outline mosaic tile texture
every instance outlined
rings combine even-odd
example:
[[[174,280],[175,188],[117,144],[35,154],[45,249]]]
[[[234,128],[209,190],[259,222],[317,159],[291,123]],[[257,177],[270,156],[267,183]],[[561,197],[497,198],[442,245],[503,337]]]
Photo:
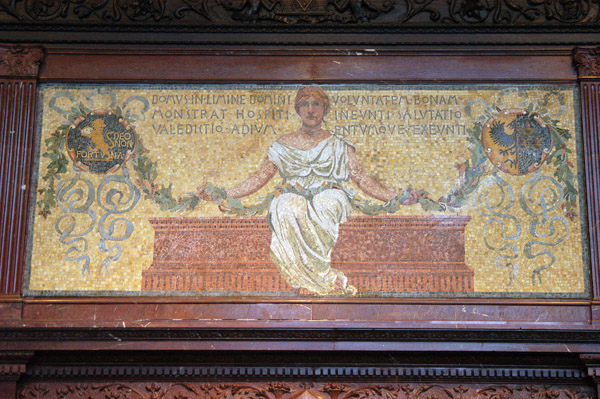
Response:
[[[219,196],[252,175],[261,166],[274,142],[299,129],[303,123],[294,106],[299,86],[264,86],[48,85],[40,86],[39,158],[25,290],[35,295],[118,295],[122,294],[295,296],[299,295],[416,296],[579,297],[588,296],[584,195],[581,176],[577,98],[573,86],[530,85],[509,87],[484,85],[464,87],[349,85],[322,86],[330,103],[321,127],[344,139],[338,142],[343,154],[351,144],[362,170],[384,188],[399,193],[395,201],[371,199],[349,178],[309,193],[305,187],[287,187],[279,171],[261,190],[238,201]],[[273,220],[267,221],[269,203],[285,195],[311,202],[323,191],[338,193],[349,199],[349,220],[339,224],[339,234],[314,233],[321,240],[334,240],[330,259],[323,261],[321,291],[308,283],[294,283],[285,266],[275,267],[270,255]],[[294,247],[286,247],[284,255],[299,257]],[[333,209],[333,199],[327,199],[325,209]],[[198,188],[206,189],[198,199]]]

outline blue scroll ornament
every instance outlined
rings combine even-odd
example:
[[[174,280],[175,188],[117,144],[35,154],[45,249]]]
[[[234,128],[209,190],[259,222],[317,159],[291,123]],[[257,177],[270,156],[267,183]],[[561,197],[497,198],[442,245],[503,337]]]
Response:
[[[518,258],[518,249],[516,245],[509,242],[516,240],[521,236],[521,226],[516,217],[507,213],[514,205],[515,199],[512,186],[496,174],[494,175],[483,180],[479,185],[473,199],[473,204],[481,215],[488,218],[484,226],[484,243],[488,249],[501,253],[496,256],[494,260],[494,264],[497,268],[504,269],[509,269],[509,281],[506,287],[510,287],[514,282],[520,289],[519,274],[519,264],[513,260]],[[500,236],[504,242],[497,245],[490,240],[489,231],[494,224],[499,225],[501,229]],[[496,201],[490,204],[490,195],[486,192],[481,192],[481,189],[494,184],[500,191],[500,195],[491,197]],[[514,224],[514,233],[507,236],[507,222]]]
[[[146,121],[145,114],[149,109],[150,107],[149,101],[145,97],[141,96],[131,96],[127,98],[123,104],[122,108],[124,112],[124,116],[129,120],[138,121]],[[141,104],[142,108],[138,113],[133,105],[138,103]]]
[[[544,247],[555,247],[565,240],[569,232],[568,225],[565,219],[560,216],[555,216],[548,218],[550,213],[560,206],[563,196],[563,188],[554,178],[541,175],[539,169],[534,176],[521,188],[519,195],[519,201],[522,208],[527,214],[534,217],[529,226],[530,234],[536,238],[548,238],[555,237],[556,233],[555,223],[560,222],[564,229],[564,234],[553,241],[530,240],[524,247],[525,256],[530,260],[543,255],[549,257],[549,261],[543,265],[534,269],[531,276],[533,285],[536,285],[536,276],[538,283],[542,283],[541,272],[553,266],[556,261],[556,257],[548,248],[537,252],[533,252],[533,246],[538,245]],[[537,189],[543,182],[548,182],[552,185],[543,187],[537,198],[532,195],[533,191]],[[540,232],[543,228],[547,233]]]
[[[112,90],[108,88],[102,87],[93,90],[87,94],[86,93],[86,98],[89,104],[91,109],[99,108],[98,102],[100,103],[102,108],[113,109],[115,108],[117,101],[116,94]],[[104,104],[105,100],[101,98],[104,96],[108,96],[110,99],[110,104]]]
[[[81,172],[77,171],[75,177],[60,181],[57,187],[57,203],[60,208],[65,214],[58,219],[55,225],[55,229],[60,235],[60,242],[70,246],[65,253],[65,260],[78,262],[83,260],[82,275],[86,273],[90,274],[90,257],[86,254],[88,245],[85,236],[93,230],[96,222],[96,214],[90,207],[94,201],[95,197],[95,192],[93,184],[90,180],[81,178]],[[73,234],[77,226],[77,221],[73,214],[86,214],[90,219],[89,225],[83,233]],[[78,183],[83,183],[86,189],[78,187]],[[81,256],[72,256],[73,251]],[[66,225],[63,221],[69,221]]]
[[[128,168],[124,164],[122,167],[122,175],[114,175],[106,176],[99,185],[97,193],[98,205],[106,212],[101,216],[98,224],[98,228],[101,238],[99,245],[101,251],[107,253],[116,250],[116,254],[107,256],[100,265],[99,272],[103,270],[108,274],[108,265],[112,262],[116,261],[121,257],[122,250],[120,245],[107,246],[107,241],[115,241],[119,242],[128,239],[134,231],[134,226],[129,220],[123,217],[114,218],[106,227],[107,219],[114,215],[127,213],[135,207],[140,198],[140,192],[134,184],[130,180]],[[119,223],[123,223],[125,227],[125,231],[120,235],[115,235],[115,231]],[[123,190],[116,187],[108,188],[109,185],[124,185],[127,187]],[[106,193],[102,192],[107,189]]]

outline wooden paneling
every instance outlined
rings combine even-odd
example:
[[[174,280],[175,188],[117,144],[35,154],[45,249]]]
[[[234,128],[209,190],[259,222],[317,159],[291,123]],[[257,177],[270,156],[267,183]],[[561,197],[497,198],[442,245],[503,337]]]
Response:
[[[57,50],[48,50],[46,65],[41,72],[40,79],[44,81],[91,81],[114,82],[148,81],[161,82],[291,82],[383,82],[405,83],[432,82],[440,83],[460,81],[479,82],[574,82],[576,78],[570,50],[562,51],[514,51],[509,54],[484,51],[396,51],[375,49],[367,50],[307,50],[303,52],[296,50],[228,51],[166,50],[159,52],[132,50],[118,54],[99,50],[84,50],[80,53]]]

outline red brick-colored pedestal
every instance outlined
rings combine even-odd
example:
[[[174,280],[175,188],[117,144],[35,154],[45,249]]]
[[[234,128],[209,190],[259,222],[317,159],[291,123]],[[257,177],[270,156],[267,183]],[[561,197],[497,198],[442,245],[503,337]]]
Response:
[[[376,217],[353,217],[341,226],[338,241],[332,252],[332,267],[342,271],[359,292],[401,292],[410,291],[433,292],[473,292],[473,272],[465,264],[464,229],[471,217],[451,217],[381,216]],[[221,217],[217,218],[154,218],[150,220],[155,232],[153,264],[143,274],[143,291],[154,291],[247,292],[253,293],[295,292],[293,288],[287,284],[270,258],[269,251],[271,231],[264,218]]]

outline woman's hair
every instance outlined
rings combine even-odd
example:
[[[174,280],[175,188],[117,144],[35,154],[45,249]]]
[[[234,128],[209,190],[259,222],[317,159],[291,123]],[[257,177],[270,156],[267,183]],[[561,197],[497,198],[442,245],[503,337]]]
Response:
[[[295,109],[298,114],[299,111],[300,103],[310,96],[314,97],[324,105],[324,114],[328,113],[330,106],[330,104],[328,96],[322,88],[318,86],[307,86],[299,89],[296,96],[295,101]]]

